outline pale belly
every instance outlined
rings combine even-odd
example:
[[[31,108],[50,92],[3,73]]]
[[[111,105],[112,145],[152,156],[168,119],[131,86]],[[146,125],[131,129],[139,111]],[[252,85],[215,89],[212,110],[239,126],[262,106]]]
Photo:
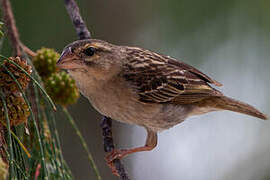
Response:
[[[160,105],[156,104],[147,105],[139,102],[132,95],[128,95],[126,91],[125,90],[121,91],[120,89],[114,90],[116,89],[111,89],[107,87],[107,88],[101,91],[93,96],[89,96],[87,97],[89,101],[95,109],[103,115],[110,117],[115,120],[131,124],[135,124],[143,126],[145,121],[151,121],[156,114],[160,111]],[[123,98],[123,96],[127,97],[129,98]]]
[[[131,124],[135,124],[152,130],[153,131],[160,131],[171,127],[183,121],[187,118],[192,109],[191,106],[186,105],[184,106],[179,106],[167,104],[141,103],[135,93],[130,90],[132,88],[125,88],[124,90],[125,85],[120,84],[124,82],[118,82],[112,81],[109,84],[108,82],[101,87],[96,85],[100,85],[100,82],[92,82],[87,85],[86,83],[82,84],[77,82],[85,82],[80,80],[76,81],[79,88],[82,94],[89,100],[92,105],[97,111],[103,115],[110,117],[115,120],[125,123]],[[81,78],[87,78],[82,76],[81,76]]]
[[[132,95],[126,96],[127,94],[122,94],[128,92],[124,91],[120,91],[119,89],[115,90],[106,88],[108,89],[96,96],[89,96],[88,98],[93,107],[103,115],[110,117],[115,120],[125,123],[134,124],[145,127],[154,131],[161,131],[170,128],[183,121],[187,118],[192,108],[189,106],[178,106],[166,104],[158,104],[144,103],[140,102]],[[122,98],[123,95],[130,98]]]

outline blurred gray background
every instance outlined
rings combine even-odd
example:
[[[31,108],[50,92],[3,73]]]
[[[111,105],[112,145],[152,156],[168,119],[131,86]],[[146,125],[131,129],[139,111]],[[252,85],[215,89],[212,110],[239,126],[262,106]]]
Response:
[[[108,1],[104,0],[78,0],[82,14],[94,38],[102,39],[117,44],[139,46],[178,58],[199,69],[225,85],[220,89],[227,95],[252,104],[270,116],[270,74],[269,70],[270,64],[270,0],[264,0],[166,0],[139,0],[135,1],[125,0]],[[157,180],[265,180],[270,179],[270,123],[254,118],[230,112],[218,112],[192,118],[171,129],[160,133],[158,146],[154,151],[134,154],[123,160],[132,180],[140,180],[150,179]],[[75,31],[64,8],[62,0],[36,0],[18,1],[12,0],[13,8],[22,40],[26,45],[35,50],[43,46],[54,48],[60,52],[64,46],[76,39]],[[69,107],[86,140],[104,180],[113,180],[118,178],[111,175],[110,169],[105,165],[101,131],[99,127],[101,117],[82,96],[77,104]],[[89,166],[86,156],[75,133],[65,119],[63,115],[59,114],[57,121],[65,158],[72,170],[75,179],[81,180],[94,179],[93,171]],[[143,128],[113,122],[114,137],[118,147],[132,147],[144,144],[145,133]],[[9,48],[4,49],[8,55]]]

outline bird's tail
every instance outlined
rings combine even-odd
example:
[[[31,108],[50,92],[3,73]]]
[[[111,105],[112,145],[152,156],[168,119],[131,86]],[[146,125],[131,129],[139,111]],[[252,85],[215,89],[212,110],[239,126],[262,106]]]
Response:
[[[202,100],[205,101],[209,101],[208,103],[206,102],[203,103],[210,104],[212,108],[213,107],[219,109],[224,110],[228,110],[236,112],[245,114],[256,117],[262,119],[266,120],[269,118],[264,114],[262,113],[258,110],[252,106],[248,104],[241,102],[225,96],[221,96],[217,97],[212,97],[208,99]]]

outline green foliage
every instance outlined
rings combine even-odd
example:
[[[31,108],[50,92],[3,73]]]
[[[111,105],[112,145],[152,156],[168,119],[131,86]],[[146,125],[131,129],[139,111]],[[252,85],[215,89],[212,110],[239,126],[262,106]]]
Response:
[[[45,48],[43,47],[37,51],[37,55],[33,58],[33,63],[36,69],[43,80],[45,85],[46,90],[55,103],[66,106],[67,105],[71,104],[76,103],[77,100],[79,96],[79,92],[74,80],[65,72],[59,72],[56,63],[60,56],[54,49]]]
[[[44,48],[44,47],[38,50],[37,49],[37,54],[33,59],[33,61],[34,65],[42,79],[45,79],[49,77],[54,73],[58,71],[58,68],[56,67],[56,63],[60,56],[54,49]]]
[[[63,179],[67,180],[72,179],[72,174],[63,157],[58,134],[56,127],[55,116],[56,107],[42,85],[52,83],[51,79],[56,82],[57,86],[51,87],[53,92],[61,90],[67,95],[65,101],[63,97],[60,103],[65,105],[76,102],[77,98],[79,97],[79,93],[74,81],[69,75],[64,72],[59,72],[56,66],[56,62],[60,55],[52,49],[43,48],[37,51],[37,56],[31,61],[22,49],[22,53],[26,60],[24,61],[19,58],[10,58],[0,55],[0,146],[0,180],[9,179],[15,179],[58,180]],[[3,35],[3,23],[0,22],[0,51],[8,53],[5,43],[2,50],[2,45],[4,40]],[[91,167],[93,167],[98,179],[100,180],[101,178],[95,165],[89,150],[87,152]],[[32,73],[31,67],[35,66]],[[84,140],[84,148],[87,146]],[[67,117],[70,121],[71,116]],[[75,130],[79,134],[78,129]],[[68,113],[66,110],[66,117]]]
[[[45,85],[46,90],[55,103],[66,106],[67,105],[71,104],[76,103],[77,100],[79,96],[79,92],[74,80],[65,72],[59,72],[56,63],[60,56],[54,49],[45,48],[43,47],[37,51],[37,55],[33,58],[33,63],[36,69],[43,80]]]
[[[4,23],[0,21],[0,39],[4,36],[3,29],[3,27]]]
[[[76,86],[75,82],[66,72],[62,71],[62,72],[55,73],[51,75],[48,79],[45,84],[46,89],[48,93],[55,103],[60,104],[65,106],[76,102],[79,96],[79,92],[77,87]]]
[[[3,157],[7,157],[9,166],[9,179],[35,179],[35,177],[38,179],[72,179],[72,175],[63,158],[60,145],[58,134],[55,123],[53,104],[51,105],[47,95],[45,91],[40,84],[41,82],[40,78],[35,70],[30,74],[18,63],[0,55],[0,67],[6,69],[5,76],[9,75],[13,81],[5,84],[14,83],[17,85],[18,92],[14,93],[8,93],[10,92],[3,93],[4,86],[0,87],[0,95],[1,99],[0,103],[2,107],[0,107],[1,111],[4,115],[5,123],[0,124],[3,127],[7,129],[5,137],[7,144],[4,144],[6,151],[5,153],[0,151],[0,155]],[[12,64],[24,73],[19,75],[25,75],[32,80],[31,86],[26,90],[24,85],[17,76],[17,71],[7,68],[9,66],[3,61],[6,61]],[[23,124],[11,127],[14,124],[12,120],[14,116],[23,116],[26,112],[20,112],[22,109],[20,104],[23,104],[23,108],[28,109],[27,114],[30,114],[26,128]],[[28,64],[31,64],[31,59],[26,58]],[[46,103],[41,104],[41,100]],[[19,104],[21,108],[17,108]],[[47,126],[43,125],[47,122]]]

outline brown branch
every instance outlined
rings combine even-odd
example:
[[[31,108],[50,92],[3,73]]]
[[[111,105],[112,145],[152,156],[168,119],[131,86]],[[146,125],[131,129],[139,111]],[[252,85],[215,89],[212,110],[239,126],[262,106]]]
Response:
[[[33,51],[23,44],[21,42],[21,46],[24,52],[29,56],[33,57],[37,55],[37,53]]]
[[[10,41],[14,56],[22,56],[24,52],[31,56],[35,56],[35,52],[34,52],[24,45],[20,40],[18,30],[16,26],[16,25],[12,9],[11,4],[9,0],[1,0],[1,7],[3,11],[3,17],[5,25],[7,28],[7,34]],[[0,154],[6,163],[8,163],[5,150],[4,149],[5,144],[6,146],[6,142],[4,136],[4,130],[2,125],[0,125]],[[31,98],[30,100],[31,102],[35,99],[33,95],[29,96]],[[30,91],[33,92],[33,88],[30,88]],[[32,106],[32,108],[34,107],[36,106]]]
[[[2,0],[1,2],[2,8],[4,11],[3,16],[4,14],[4,21],[7,28],[8,37],[9,37],[14,53],[15,56],[20,56],[20,58],[23,54],[23,52],[29,55],[30,56],[36,56],[36,53],[31,50],[21,42],[18,31],[16,25],[12,9],[11,5],[9,0]],[[35,104],[34,91],[33,87],[31,87],[30,90],[32,94],[28,97],[30,97],[31,104]],[[33,105],[32,108],[36,108],[36,105]]]
[[[91,35],[89,31],[80,14],[79,9],[75,1],[73,0],[64,0],[66,8],[75,28],[77,34],[80,40],[81,39],[90,39]],[[112,152],[114,150],[114,146],[111,127],[112,127],[112,119],[104,116],[102,121],[101,126],[103,133],[104,150],[108,153]],[[113,161],[113,163],[119,175],[122,180],[129,180],[128,176],[125,170],[123,165],[119,159],[117,159]]]
[[[16,27],[14,16],[12,10],[11,5],[9,1],[10,0],[2,0],[2,8],[4,11],[3,15],[4,19],[4,22],[8,30],[8,32],[7,30],[8,36],[11,42],[11,46],[13,47],[14,54],[17,56],[21,56],[21,52],[20,43],[19,35],[18,31]]]
[[[22,50],[27,54],[32,57],[36,55],[36,53],[34,52],[22,43],[20,40],[19,34],[17,29],[15,19],[13,14],[11,5],[9,0],[2,0],[1,2],[2,8],[4,11],[3,15],[4,17],[4,21],[7,28],[7,33],[11,43],[14,53],[15,56],[22,56]]]

